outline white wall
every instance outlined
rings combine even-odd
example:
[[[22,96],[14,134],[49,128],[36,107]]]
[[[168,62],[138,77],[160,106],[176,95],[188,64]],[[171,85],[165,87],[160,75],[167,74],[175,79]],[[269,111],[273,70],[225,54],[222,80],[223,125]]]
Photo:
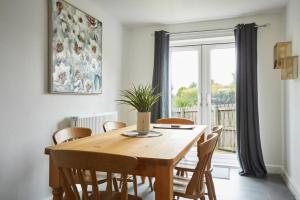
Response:
[[[74,5],[96,17],[103,22],[103,94],[88,96],[81,95],[77,96],[71,95],[53,95],[47,93],[47,75],[48,71],[47,58],[47,0],[1,0],[0,5],[0,119],[0,200],[40,200],[50,196],[50,190],[48,186],[48,158],[44,153],[44,148],[52,143],[51,137],[53,132],[58,129],[58,123],[68,116],[85,113],[116,111],[118,108],[114,102],[121,85],[122,26],[113,18],[102,10],[95,1],[68,0]]]
[[[263,153],[265,161],[271,171],[281,171],[282,161],[281,109],[281,86],[280,75],[278,71],[273,70],[273,46],[278,41],[284,40],[284,11],[278,11],[278,12],[250,17],[213,21],[172,25],[158,26],[127,27],[124,39],[126,42],[124,46],[124,71],[123,88],[129,88],[132,82],[136,84],[147,83],[151,83],[152,78],[154,47],[154,37],[150,35],[157,30],[166,30],[172,32],[195,30],[201,30],[223,28],[233,27],[239,23],[248,23],[255,22],[258,24],[270,23],[271,24],[268,28],[259,29],[258,34],[258,86],[261,135]],[[122,118],[131,124],[135,122],[135,112],[128,113],[128,109],[123,107]]]
[[[300,158],[299,154],[300,150],[300,105],[299,107],[300,99],[300,82],[299,78],[295,80],[284,81],[283,84],[284,91],[283,96],[283,117],[284,145],[284,168],[286,177],[291,190],[298,199],[300,199],[300,175],[299,171],[300,167]],[[300,57],[300,28],[299,24],[300,18],[300,0],[290,0],[287,6],[286,26],[287,30],[287,40],[292,41],[293,47],[293,54]],[[298,64],[300,61],[298,58]]]

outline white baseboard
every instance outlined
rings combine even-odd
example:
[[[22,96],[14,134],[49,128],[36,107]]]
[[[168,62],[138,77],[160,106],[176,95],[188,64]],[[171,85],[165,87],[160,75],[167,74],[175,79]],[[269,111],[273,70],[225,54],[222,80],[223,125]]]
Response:
[[[281,174],[287,186],[291,192],[294,196],[296,200],[300,200],[300,187],[298,187],[294,181],[290,178],[286,171],[286,169],[285,171],[282,167],[282,171],[283,173]]]
[[[282,177],[287,186],[291,192],[294,196],[296,200],[300,200],[300,187],[297,186],[294,182],[289,176],[283,167],[279,165],[268,165],[267,163],[266,167],[269,174],[281,174]]]
[[[280,165],[276,165],[266,164],[266,167],[269,174],[282,174],[283,173],[282,168],[282,166]]]

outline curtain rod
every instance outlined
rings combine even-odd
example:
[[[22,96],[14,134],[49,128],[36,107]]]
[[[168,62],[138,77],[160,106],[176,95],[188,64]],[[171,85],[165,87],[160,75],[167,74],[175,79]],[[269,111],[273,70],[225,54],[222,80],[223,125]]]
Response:
[[[194,33],[199,33],[203,32],[216,31],[229,30],[233,30],[236,28],[234,27],[230,28],[227,28],[213,29],[204,30],[194,31],[178,32],[170,32],[169,35],[181,34]],[[256,25],[257,28],[262,28],[270,26],[270,23],[265,23],[267,24],[260,25]]]

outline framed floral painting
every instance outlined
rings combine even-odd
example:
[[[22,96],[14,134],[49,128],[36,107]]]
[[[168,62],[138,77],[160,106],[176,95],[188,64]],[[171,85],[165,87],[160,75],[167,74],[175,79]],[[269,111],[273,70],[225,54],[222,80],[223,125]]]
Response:
[[[49,0],[49,83],[49,87],[50,93],[81,94],[100,94],[102,91],[102,23],[98,20],[75,7],[62,0]]]

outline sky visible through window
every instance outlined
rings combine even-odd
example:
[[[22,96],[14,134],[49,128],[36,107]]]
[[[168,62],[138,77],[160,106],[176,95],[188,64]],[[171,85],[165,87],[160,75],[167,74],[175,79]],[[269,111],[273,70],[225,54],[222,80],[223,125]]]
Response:
[[[227,85],[231,84],[234,80],[235,79],[234,77],[236,73],[236,65],[235,52],[235,48],[226,48],[222,49],[213,49],[210,54],[211,70],[211,79],[216,83],[223,85]]]
[[[172,94],[176,94],[180,87],[187,87],[194,83],[198,84],[199,69],[198,65],[199,63],[198,50],[184,50],[182,51],[172,51],[170,59],[171,72],[172,88]],[[234,76],[236,72],[235,48],[226,48],[222,49],[214,49],[210,51],[210,59],[211,79],[216,83],[223,85],[228,85],[234,81]]]
[[[186,87],[190,86],[193,82],[197,84],[198,82],[198,51],[196,50],[192,50],[190,51],[175,51],[171,53],[170,65],[171,67],[172,90],[172,94],[176,94],[179,88],[182,87]]]

